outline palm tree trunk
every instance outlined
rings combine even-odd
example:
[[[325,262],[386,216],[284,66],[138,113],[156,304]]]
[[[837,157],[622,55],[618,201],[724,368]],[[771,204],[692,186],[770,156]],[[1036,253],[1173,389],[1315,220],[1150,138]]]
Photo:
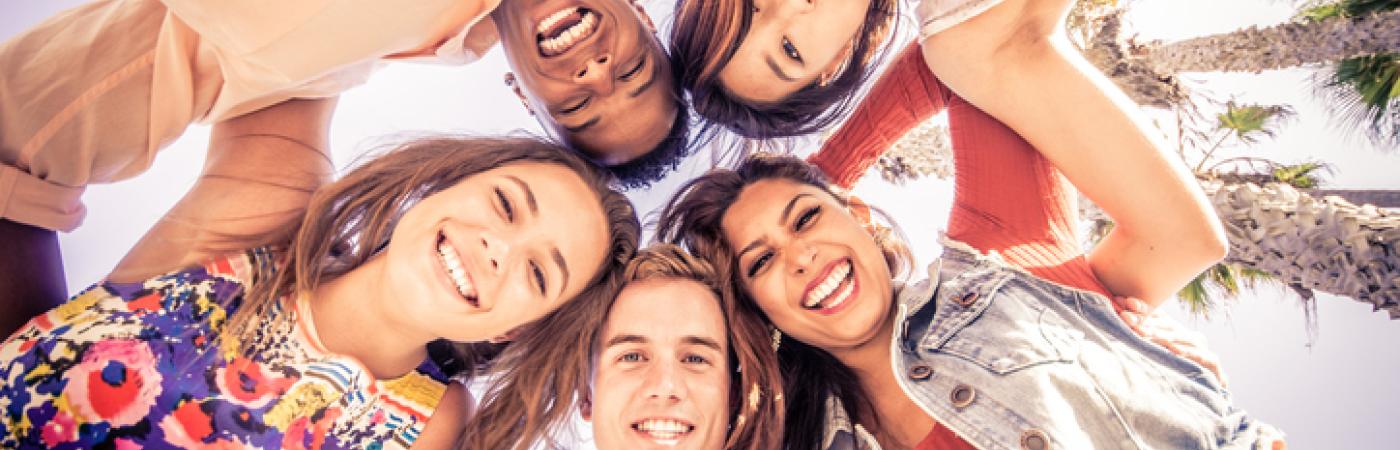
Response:
[[[1339,16],[1316,22],[1286,23],[1264,28],[1251,27],[1228,33],[1189,39],[1168,44],[1149,42],[1135,49],[1160,73],[1201,72],[1247,72],[1258,73],[1262,71],[1331,62],[1371,54],[1400,52],[1400,10],[1392,10],[1364,17],[1352,18]]]
[[[1338,17],[1310,23],[1287,23],[1261,29],[1253,27],[1229,33],[1190,39],[1169,44],[1153,41],[1144,43],[1134,42],[1123,29],[1121,9],[1096,20],[1097,28],[1081,50],[1088,60],[1106,74],[1139,105],[1169,108],[1178,105],[1187,96],[1176,77],[1179,72],[1260,71],[1332,62],[1363,55],[1400,52],[1400,9],[1360,18]]]
[[[1315,290],[1353,298],[1371,304],[1375,310],[1385,309],[1392,319],[1400,318],[1400,215],[1369,206],[1357,206],[1339,197],[1315,198],[1283,183],[1254,184],[1250,183],[1227,184],[1218,180],[1203,180],[1202,184],[1225,225],[1230,244],[1227,262],[1237,263],[1273,274],[1286,284],[1301,291]]]
[[[1400,209],[1400,191],[1390,190],[1350,190],[1328,189],[1317,189],[1308,191],[1313,197],[1338,196],[1351,203],[1359,205],[1374,205],[1381,208]]]

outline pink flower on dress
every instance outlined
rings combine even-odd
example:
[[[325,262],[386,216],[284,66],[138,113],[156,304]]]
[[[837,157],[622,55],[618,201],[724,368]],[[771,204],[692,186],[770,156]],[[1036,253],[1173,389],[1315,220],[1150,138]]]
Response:
[[[244,357],[236,357],[224,367],[216,369],[215,382],[218,389],[228,401],[253,409],[262,408],[273,400],[281,397],[298,380],[277,374],[257,362]]]
[[[76,440],[78,436],[78,425],[72,416],[60,409],[43,427],[41,431],[41,438],[45,445],[51,448],[69,442]]]
[[[64,375],[68,382],[63,394],[77,415],[87,421],[104,421],[115,427],[128,426],[140,422],[149,412],[161,390],[162,377],[155,367],[155,358],[145,342],[132,339],[95,341],[83,356],[83,361],[72,368]]]

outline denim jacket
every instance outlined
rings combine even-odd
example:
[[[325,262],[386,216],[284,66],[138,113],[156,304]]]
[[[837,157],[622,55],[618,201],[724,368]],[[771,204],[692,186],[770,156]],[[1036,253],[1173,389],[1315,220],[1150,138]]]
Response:
[[[1137,335],[1121,321],[1108,299],[1099,294],[1055,284],[1009,266],[995,254],[985,255],[954,241],[929,269],[930,279],[897,290],[898,315],[890,352],[901,389],[927,414],[978,449],[1267,449],[1282,434],[1233,406],[1229,396],[1213,373]],[[878,444],[858,425],[851,424],[837,402],[829,401],[824,446],[827,450],[878,449]]]

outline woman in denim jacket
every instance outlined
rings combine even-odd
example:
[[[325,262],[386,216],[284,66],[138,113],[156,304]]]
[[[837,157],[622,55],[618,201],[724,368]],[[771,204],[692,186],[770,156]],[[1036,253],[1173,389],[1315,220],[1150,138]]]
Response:
[[[1284,448],[1278,432],[1235,409],[1217,376],[1204,367],[1138,335],[1120,316],[1121,304],[1134,304],[1144,314],[1224,254],[1222,229],[1185,169],[1136,127],[1139,146],[1038,150],[1004,125],[951,93],[928,73],[918,52],[908,52],[885,76],[862,107],[809,163],[789,157],[753,156],[733,170],[715,170],[687,184],[665,209],[657,229],[663,239],[684,243],[732,277],[741,314],[757,314],[773,325],[785,382],[780,394],[786,405],[785,442],[792,449],[1070,448]],[[860,219],[869,214],[822,174],[849,184],[904,130],[944,108],[948,111],[957,171],[956,193],[943,256],[929,268],[928,280],[903,286],[893,277],[910,258],[889,230]],[[1074,235],[1075,211],[1066,177],[1104,209],[1118,225],[1092,252],[1084,253]],[[1129,123],[1139,123],[1123,108],[1082,111]]]

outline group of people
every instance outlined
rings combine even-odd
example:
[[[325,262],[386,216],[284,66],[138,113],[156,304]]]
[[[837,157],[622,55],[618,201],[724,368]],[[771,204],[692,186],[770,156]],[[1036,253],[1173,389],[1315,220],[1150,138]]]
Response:
[[[1210,353],[1151,311],[1226,251],[1221,226],[1185,168],[1149,136],[1130,102],[1082,60],[1062,35],[1070,0],[677,0],[666,47],[638,0],[484,0],[249,2],[101,0],[60,14],[0,46],[0,312],[0,448],[410,448],[521,449],[560,446],[559,430],[576,415],[589,422],[599,449],[987,449],[1174,448],[1284,449],[1281,433],[1234,407]],[[328,154],[328,128],[339,93],[361,83],[383,61],[471,62],[498,43],[513,70],[503,80],[545,129],[545,137],[429,137],[404,142],[337,178]],[[101,281],[69,299],[64,292],[53,232],[79,226],[83,185],[132,177],[194,121],[214,124],[199,181]],[[956,193],[940,259],[918,272],[896,226],[846,191],[902,133],[943,111],[948,115],[956,167]],[[722,135],[766,143],[840,126],[809,158],[758,152],[685,183],[660,213],[651,245],[622,189],[645,189],[698,145]],[[1108,236],[1087,253],[1076,238],[1075,188],[1099,204],[1116,222]],[[896,27],[917,24],[918,42],[893,49]]]

